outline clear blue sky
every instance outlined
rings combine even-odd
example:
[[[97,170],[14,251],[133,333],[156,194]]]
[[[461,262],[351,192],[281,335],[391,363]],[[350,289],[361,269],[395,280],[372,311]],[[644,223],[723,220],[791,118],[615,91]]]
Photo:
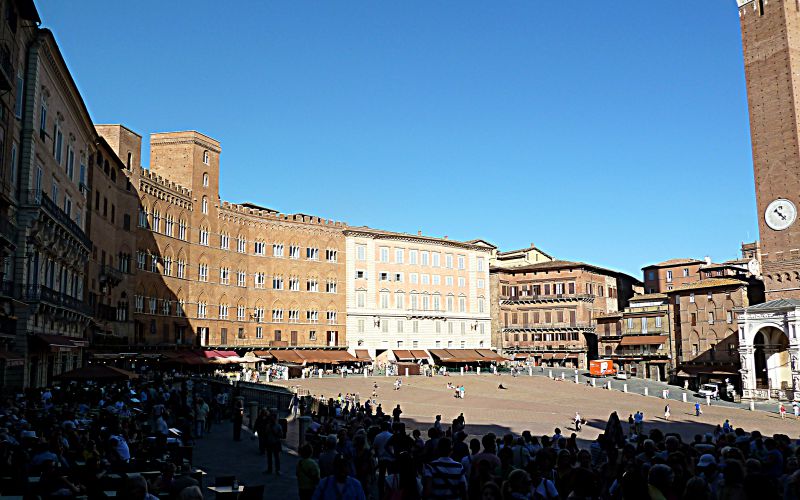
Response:
[[[641,266],[668,258],[712,256],[716,261],[737,257],[740,242],[758,237],[747,108],[736,1],[718,0],[686,3],[621,0],[615,2],[575,1],[253,1],[133,2],[37,0],[43,25],[53,30],[96,123],[123,123],[147,137],[150,132],[195,129],[222,141],[221,194],[225,200],[257,202],[282,211],[311,213],[353,224],[462,239],[483,238],[508,251],[533,243],[557,257],[590,262],[640,275]]]

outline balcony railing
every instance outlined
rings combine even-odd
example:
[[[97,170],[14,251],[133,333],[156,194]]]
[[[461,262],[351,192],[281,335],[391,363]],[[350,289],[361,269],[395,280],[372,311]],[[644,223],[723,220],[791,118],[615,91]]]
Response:
[[[74,221],[43,192],[39,193],[31,191],[28,197],[29,204],[36,206],[40,206],[48,215],[64,227],[89,251],[92,247],[91,240],[75,221]]]
[[[10,220],[4,216],[0,216],[0,235],[8,242],[12,245],[16,244],[15,243],[17,231],[16,227],[12,224]]]
[[[123,278],[123,273],[117,269],[111,266],[105,264],[101,266],[100,275],[100,282],[108,281],[114,284],[117,284],[121,282]]]
[[[555,330],[559,331],[574,330],[594,331],[596,327],[593,325],[581,323],[532,323],[528,324],[507,325],[501,329],[505,332],[522,331],[544,331]]]
[[[525,295],[521,294],[513,295],[500,296],[500,301],[513,302],[550,302],[577,301],[593,302],[596,296],[592,294],[566,294],[537,294]]]
[[[91,315],[91,307],[86,302],[63,293],[42,285],[28,285],[21,287],[20,298],[26,302],[44,302],[54,306],[72,310],[88,316]]]

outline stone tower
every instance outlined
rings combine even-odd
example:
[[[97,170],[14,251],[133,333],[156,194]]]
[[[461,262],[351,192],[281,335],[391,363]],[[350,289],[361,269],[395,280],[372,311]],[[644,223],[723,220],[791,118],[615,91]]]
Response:
[[[762,264],[767,300],[800,298],[800,223],[796,222],[800,199],[800,57],[800,0],[737,0],[741,26],[752,143],[752,150],[762,257]]]

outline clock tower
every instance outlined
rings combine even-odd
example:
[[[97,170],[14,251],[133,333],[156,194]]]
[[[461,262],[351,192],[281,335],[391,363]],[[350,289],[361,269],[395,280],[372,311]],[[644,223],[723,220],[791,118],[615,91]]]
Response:
[[[800,191],[800,0],[737,0],[741,27],[751,134],[759,229],[762,252],[762,266],[767,300],[784,299],[800,299],[800,225],[797,221]]]

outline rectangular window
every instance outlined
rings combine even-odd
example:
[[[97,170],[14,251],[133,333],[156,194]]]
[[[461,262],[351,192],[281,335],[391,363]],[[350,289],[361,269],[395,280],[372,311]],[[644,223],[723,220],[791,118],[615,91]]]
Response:
[[[306,258],[309,260],[319,260],[319,248],[307,247],[306,250]]]
[[[466,286],[465,279],[464,277],[459,277],[458,280],[458,286],[459,288],[463,288]]]
[[[263,337],[263,327],[259,326],[256,327],[255,338],[258,339],[262,339]]]
[[[263,289],[265,285],[265,273],[261,272],[256,272],[254,278],[254,282],[256,290],[257,289]]]
[[[360,261],[365,261],[366,259],[366,245],[360,244],[356,246],[356,259]]]
[[[430,283],[430,276],[427,274],[423,274],[425,273],[421,274],[421,284],[425,285],[429,285]]]
[[[221,267],[220,270],[220,283],[224,285],[228,285],[230,280],[230,272],[229,268],[225,267]]]
[[[198,281],[207,282],[208,280],[208,270],[209,268],[207,264],[200,264],[199,267],[199,272]]]
[[[185,265],[186,267],[185,261],[181,260],[178,260],[177,271],[177,277],[180,278],[184,278],[185,276]]]
[[[11,172],[10,173],[10,181],[12,186],[16,186],[17,180],[17,156],[18,146],[16,142],[12,142],[11,150],[10,163]]]
[[[429,252],[425,251],[421,251],[420,254],[420,265],[424,266],[428,266],[429,264]]]
[[[383,263],[388,263],[389,261],[389,248],[387,247],[380,247],[379,252],[379,261]]]
[[[465,265],[465,257],[460,255],[458,257],[458,269],[460,270],[464,270],[466,266]]]
[[[646,334],[648,331],[648,324],[647,319],[646,317],[642,317],[641,320],[641,332],[642,334]]]
[[[409,276],[409,280],[410,284],[418,284],[418,274],[416,273],[410,273]]]
[[[404,262],[404,249],[402,248],[395,248],[395,263],[399,264],[403,264]]]
[[[229,243],[230,237],[228,234],[222,233],[220,235],[220,248],[223,249],[229,249],[230,241]]]
[[[300,284],[299,286],[300,281],[298,277],[294,276],[289,278],[289,290],[292,291],[300,291]]]
[[[666,281],[668,282],[672,282],[673,278],[673,274],[671,270],[668,270],[666,273]]]
[[[273,289],[278,290],[282,290],[283,288],[283,278],[280,276],[274,276],[273,279]]]
[[[662,318],[661,316],[657,316],[655,319],[655,327],[657,328],[661,328],[662,326]]]
[[[184,220],[180,220],[182,221],[179,221],[179,227],[178,238],[181,240],[185,241],[186,239],[186,224]]]
[[[394,273],[394,281],[399,283],[403,282],[403,273]]]
[[[367,279],[366,272],[367,271],[361,270],[356,270],[356,273],[355,278],[358,279]]]
[[[266,246],[265,242],[261,241],[257,241],[255,242],[254,243],[254,254],[257,255],[262,255],[262,257],[265,253],[265,248]]]
[[[409,250],[409,264],[413,265],[417,265],[417,260],[418,252],[419,251],[411,249],[413,250]]]
[[[246,273],[243,271],[237,271],[237,286],[241,287],[245,287],[246,285]]]
[[[727,311],[726,314],[726,322],[729,324],[733,323],[733,315],[732,311]]]
[[[440,267],[440,255],[438,252],[434,252],[431,254],[432,266],[435,267]]]
[[[445,257],[445,266],[448,270],[453,268],[453,255],[451,254],[446,254]]]
[[[481,272],[482,271],[484,270],[484,258],[482,257],[478,257],[477,260],[477,271]]]
[[[690,313],[690,323],[692,326],[696,326],[697,321],[696,314],[697,313]]]
[[[22,115],[22,110],[24,91],[24,79],[21,74],[17,75],[16,82],[16,90],[14,110],[14,114],[17,119],[21,119]]]
[[[338,258],[338,250],[334,249],[327,249],[326,252],[326,260],[329,262],[337,262]]]
[[[695,297],[694,293],[690,293],[689,300],[690,303],[694,303],[695,301]]]
[[[484,287],[484,279],[477,279],[476,286],[479,289],[483,289]]]
[[[284,248],[283,244],[278,243],[274,243],[272,247],[273,255],[273,257],[283,257],[284,255]]]
[[[296,245],[291,245],[289,248],[289,258],[292,259],[299,259],[300,257],[300,247]]]

